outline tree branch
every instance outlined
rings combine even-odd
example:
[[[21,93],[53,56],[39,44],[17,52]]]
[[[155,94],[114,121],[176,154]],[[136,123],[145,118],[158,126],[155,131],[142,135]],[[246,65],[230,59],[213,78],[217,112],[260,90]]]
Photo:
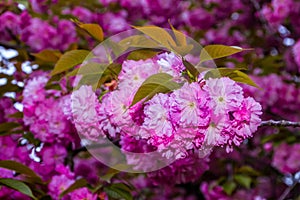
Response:
[[[289,194],[294,188],[297,184],[299,182],[299,178],[295,178],[294,176],[293,180],[293,184],[286,188],[279,198],[278,200],[282,200],[286,199],[286,198]]]
[[[262,121],[260,125],[260,127],[264,126],[268,126],[283,127],[292,127],[297,128],[295,127],[300,127],[300,122],[293,122],[285,120],[276,121],[274,120],[270,120],[266,121]]]

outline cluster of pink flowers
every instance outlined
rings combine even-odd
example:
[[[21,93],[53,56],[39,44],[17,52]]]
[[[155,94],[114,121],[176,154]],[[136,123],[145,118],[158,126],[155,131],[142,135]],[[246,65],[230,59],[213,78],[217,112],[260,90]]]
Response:
[[[272,0],[271,4],[269,5],[264,5],[263,10],[262,8],[262,13],[269,23],[273,25],[273,26],[277,26],[281,23],[283,22],[283,21],[290,13],[294,8],[293,5],[293,1],[291,0]]]
[[[300,74],[300,41],[299,39],[293,47],[293,53],[295,61],[298,67],[298,71]]]
[[[243,85],[245,95],[253,97],[257,101],[261,104],[264,109],[270,111],[264,114],[264,118],[267,119],[274,118],[274,115],[279,116],[283,119],[294,121],[299,121],[300,119],[299,114],[293,111],[300,109],[300,91],[297,87],[296,83],[287,83],[294,80],[292,76],[280,76],[276,74],[270,74],[265,76],[251,76],[254,81],[258,83],[261,88],[265,88],[262,90],[258,90],[252,87],[245,85]],[[271,81],[274,84],[270,84]]]
[[[40,51],[44,49],[56,49],[64,51],[73,43],[77,42],[77,36],[75,26],[71,21],[64,19],[60,20],[57,18],[53,18],[53,20],[45,21],[39,18],[35,18],[31,16],[27,11],[23,11],[20,15],[18,15],[9,11],[7,11],[0,16],[0,33],[2,36],[0,40],[2,42],[8,42],[16,38],[19,38],[21,43],[22,42],[30,47],[32,51],[36,52]],[[56,24],[54,26],[50,24]]]
[[[272,162],[272,165],[282,172],[283,174],[289,173],[293,174],[300,171],[300,153],[299,155],[300,149],[300,144],[298,143],[290,145],[286,144],[287,143],[283,143],[276,147],[274,149],[274,154]]]
[[[59,165],[56,169],[57,174],[52,177],[51,181],[48,186],[49,191],[54,199],[60,199],[59,195],[75,182],[75,174],[71,172],[68,168],[62,165]],[[97,198],[98,197],[86,188],[81,188],[76,190],[75,190],[61,198],[61,199],[65,200],[76,199],[83,199],[96,200]]]
[[[124,62],[122,66],[122,70],[118,78],[118,88],[105,94],[100,102],[93,91],[91,86],[81,86],[79,90],[75,90],[72,95],[72,109],[73,119],[79,133],[87,138],[96,141],[100,137],[106,136],[115,137],[118,135],[126,136],[130,136],[146,140],[148,144],[156,148],[161,153],[163,157],[176,159],[185,158],[190,150],[197,149],[201,151],[202,156],[209,154],[212,147],[217,146],[226,147],[227,152],[232,151],[234,145],[239,146],[246,138],[250,138],[260,124],[261,106],[251,97],[244,98],[242,88],[232,80],[228,78],[210,78],[207,80],[202,79],[204,74],[199,75],[199,82],[187,83],[183,83],[181,88],[166,94],[161,93],[157,94],[150,100],[145,102],[141,101],[131,107],[134,96],[144,81],[150,76],[160,72],[169,74],[174,76],[174,80],[181,81],[183,79],[178,79],[185,68],[180,59],[173,53],[163,53],[152,59],[136,61],[129,60]]]
[[[7,78],[7,85],[1,86],[1,93],[14,91],[13,81],[24,83],[25,87],[19,86],[14,98],[0,96],[0,123],[13,122],[20,123],[15,130],[23,132],[0,136],[0,156],[0,160],[13,160],[24,164],[37,173],[47,184],[41,187],[28,184],[31,188],[36,187],[55,199],[59,199],[60,193],[80,178],[86,179],[90,185],[66,194],[62,199],[102,199],[101,195],[92,194],[88,187],[97,188],[101,185],[100,193],[108,185],[121,182],[121,178],[133,184],[137,188],[131,192],[136,198],[153,199],[200,199],[202,194],[206,199],[277,199],[285,189],[281,179],[271,169],[275,168],[285,176],[296,175],[300,168],[298,137],[291,137],[299,129],[289,128],[261,128],[255,138],[248,140],[260,124],[261,104],[263,109],[263,119],[285,119],[299,122],[300,116],[296,111],[300,108],[299,74],[300,70],[300,22],[299,18],[300,2],[296,0],[265,0],[253,1],[233,0],[226,2],[219,0],[189,1],[173,0],[95,0],[91,6],[83,7],[86,3],[52,0],[29,0],[28,6],[20,1],[0,1],[0,44],[5,48],[22,49],[15,66],[17,70],[12,76]],[[255,73],[258,68],[261,76],[250,77],[263,89],[237,84],[229,78],[208,79],[204,81],[202,73],[198,78],[198,82],[184,83],[182,73],[185,69],[181,59],[174,54],[164,53],[143,61],[124,61],[118,79],[117,88],[104,94],[100,89],[94,92],[91,86],[83,86],[70,95],[70,88],[65,84],[61,84],[61,91],[45,89],[49,78],[48,73],[24,74],[18,67],[23,61],[23,50],[27,50],[28,55],[46,49],[52,49],[64,52],[74,43],[78,43],[79,48],[90,49],[94,44],[88,35],[76,30],[76,25],[68,19],[75,18],[85,23],[96,23],[102,27],[106,37],[130,29],[130,25],[144,25],[153,24],[170,29],[168,21],[175,27],[193,37],[203,45],[212,44],[222,44],[254,48],[257,56],[251,57],[251,62],[244,62]],[[125,154],[128,164],[134,166],[138,170],[149,170],[154,163],[152,159],[125,152],[145,153],[158,152],[164,158],[176,159],[173,163],[164,168],[146,175],[129,175],[121,173],[109,183],[98,177],[108,170],[97,160],[84,152],[83,141],[81,145],[76,130],[84,137],[95,142],[103,136],[115,142]],[[145,80],[156,73],[168,73],[183,87],[166,94],[159,93],[146,102],[141,101],[131,107],[132,100],[138,89]],[[237,181],[230,179],[240,172],[252,179],[249,187],[238,185],[231,194],[227,194],[225,181]],[[11,189],[0,186],[0,199],[30,199],[24,195]],[[10,178],[24,181],[25,176],[0,167],[0,178]],[[278,74],[270,74],[279,65],[278,60],[286,62]],[[15,102],[23,106],[23,119],[15,106]],[[295,188],[287,198],[295,198],[299,195]],[[233,56],[243,62],[242,55],[249,58],[250,53]],[[238,150],[228,154],[235,145],[240,145]],[[209,157],[205,157],[213,147],[217,147]],[[41,63],[39,70],[50,70]],[[287,144],[285,140],[291,138],[296,142]],[[265,136],[271,140],[264,145]],[[7,76],[1,71],[1,80]],[[82,35],[88,42],[79,40]],[[1,63],[5,56],[0,54]],[[274,142],[272,135],[276,132]]]
[[[65,101],[68,100],[68,96],[61,97],[60,91],[50,90],[45,90],[45,86],[49,79],[46,75],[42,75],[28,80],[23,92],[23,100],[24,124],[29,126],[29,130],[39,139],[43,142],[51,142],[55,141],[60,140],[64,141],[65,138],[69,138],[70,140],[74,140],[74,137],[71,137],[70,134],[73,130],[70,122],[64,114],[61,108],[65,105]]]

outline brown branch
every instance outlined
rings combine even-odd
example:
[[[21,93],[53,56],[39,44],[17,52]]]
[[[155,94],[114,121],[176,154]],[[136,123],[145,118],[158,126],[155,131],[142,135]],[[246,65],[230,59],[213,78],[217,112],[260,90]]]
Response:
[[[285,120],[276,121],[274,120],[270,120],[266,121],[262,121],[260,125],[260,127],[264,126],[268,126],[283,127],[292,127],[297,128],[295,127],[300,127],[300,122],[293,122]]]

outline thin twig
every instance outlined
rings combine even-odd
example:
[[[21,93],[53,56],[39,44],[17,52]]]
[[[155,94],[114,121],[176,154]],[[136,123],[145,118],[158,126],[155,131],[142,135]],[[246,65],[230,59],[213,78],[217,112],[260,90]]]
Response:
[[[284,120],[277,121],[273,120],[270,120],[266,121],[262,121],[260,125],[261,127],[264,126],[268,126],[283,127],[292,127],[297,128],[295,127],[300,127],[300,122],[295,122]]]
[[[293,182],[294,180],[293,184],[286,188],[279,198],[278,200],[282,200],[286,199],[286,198],[291,191],[292,191],[299,181],[299,179],[294,179]]]

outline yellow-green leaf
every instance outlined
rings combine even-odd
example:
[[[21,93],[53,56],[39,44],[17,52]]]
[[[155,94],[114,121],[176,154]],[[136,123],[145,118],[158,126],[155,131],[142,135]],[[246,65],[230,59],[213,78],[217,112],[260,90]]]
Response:
[[[10,188],[20,192],[34,199],[37,199],[33,194],[31,189],[24,183],[18,180],[12,179],[8,179],[9,178],[5,179],[0,179],[0,185],[3,185]]]
[[[88,182],[84,179],[82,178],[77,180],[65,190],[60,194],[60,197],[62,197],[67,194],[77,189],[87,186]]]
[[[172,47],[172,46],[176,46],[176,44],[171,35],[166,31],[162,28],[155,26],[144,26],[142,27],[132,26],[136,29],[142,32],[146,35],[147,35],[152,38],[152,39],[156,41],[164,47],[170,49],[171,51]]]
[[[155,94],[162,93],[166,93],[172,91],[181,87],[180,84],[179,84],[174,81],[172,76],[166,73],[159,73],[151,76],[144,81],[141,86],[136,93],[133,99],[131,106],[135,105],[136,103],[145,98],[147,98],[144,100],[148,100],[152,98]]]
[[[31,53],[31,55],[32,55],[38,59],[42,61],[56,63],[59,59],[61,55],[62,55],[60,51],[56,50],[50,50],[46,49],[44,50],[43,50],[38,53]]]
[[[231,195],[235,189],[236,189],[237,185],[235,182],[231,181],[228,181],[226,182],[222,185],[223,189],[227,195]]]
[[[154,51],[150,49],[139,49],[141,50],[136,50],[131,52],[127,57],[128,60],[145,60],[151,58],[155,56],[159,53],[161,52],[157,51]]]
[[[244,49],[240,47],[233,46],[217,45],[208,45],[203,48],[200,53],[200,63],[210,60],[224,57],[228,56],[241,52],[245,50],[250,50],[248,49]]]
[[[102,42],[104,38],[104,34],[102,28],[97,24],[91,24],[77,23],[78,26],[86,31],[94,38],[100,42]]]
[[[148,48],[152,49],[156,48],[158,49],[162,47],[157,42],[152,39],[147,37],[144,35],[135,35],[126,38],[120,41],[118,44],[122,46],[125,50],[129,48],[129,47],[144,48]]]
[[[104,175],[100,177],[100,180],[103,180],[109,183],[110,183],[112,178],[117,174],[121,172],[117,170],[112,168],[113,169],[111,169]]]
[[[256,87],[260,89],[260,87],[246,74],[240,71],[237,70],[233,72],[228,75],[228,77],[237,82],[238,82],[250,85]]]
[[[89,55],[90,51],[84,50],[71,50],[73,51],[69,51],[62,55],[56,64],[52,72],[51,73],[52,76],[66,71],[83,62],[86,58]]]
[[[170,21],[169,19],[169,24],[171,28],[176,39],[176,41],[177,45],[182,46],[186,46],[187,44],[186,39],[186,35],[182,33],[173,27],[173,26]]]
[[[172,46],[172,49],[175,53],[180,55],[183,56],[187,55],[194,47],[192,44],[187,44],[189,45],[179,46]]]
[[[80,68],[77,72],[78,75],[82,75],[82,76],[79,82],[79,86],[82,85],[90,85],[95,89],[107,81],[111,79],[117,79],[119,72],[120,74],[121,68],[121,64],[117,63],[106,64],[102,64],[91,62],[90,62],[86,64],[80,67]]]
[[[238,174],[234,175],[234,180],[241,185],[246,188],[249,189],[251,185],[252,180],[250,176],[242,174]]]
[[[207,72],[204,77],[204,79],[213,78],[218,78],[226,76],[228,76],[232,73],[238,70],[246,70],[243,68],[215,68],[217,69],[212,69]]]

